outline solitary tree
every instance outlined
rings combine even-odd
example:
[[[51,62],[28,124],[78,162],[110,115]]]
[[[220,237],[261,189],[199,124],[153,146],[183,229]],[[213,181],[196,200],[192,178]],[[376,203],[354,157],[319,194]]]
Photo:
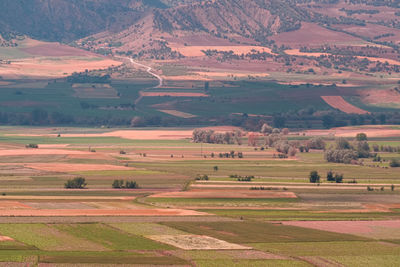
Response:
[[[356,136],[356,140],[359,141],[367,141],[367,135],[364,133],[358,133]]]
[[[309,177],[311,183],[319,183],[320,181],[320,176],[317,171],[311,171]]]

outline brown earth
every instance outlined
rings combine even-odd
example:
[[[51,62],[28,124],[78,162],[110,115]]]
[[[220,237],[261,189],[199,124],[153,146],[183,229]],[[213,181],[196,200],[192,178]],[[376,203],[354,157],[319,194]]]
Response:
[[[399,238],[400,234],[400,220],[394,220],[390,221],[292,221],[282,222],[282,224],[315,229],[319,230],[328,231],[346,234],[352,234],[359,235],[367,237],[385,239],[392,239]]]
[[[14,239],[10,237],[6,236],[0,236],[0,242],[9,241],[14,241]],[[13,266],[11,265],[6,265],[9,266]]]
[[[85,50],[72,47],[58,43],[46,43],[42,42],[44,43],[37,43],[36,45],[29,47],[25,48],[21,48],[22,51],[31,55],[36,56],[50,56],[54,57],[71,56],[99,56],[95,54]]]
[[[150,196],[152,198],[203,198],[207,199],[208,198],[236,198],[240,199],[247,198],[268,198],[298,198],[293,192],[276,192],[257,190],[213,190],[209,190],[193,189],[193,190],[181,192],[171,192],[155,194]]]
[[[72,172],[89,171],[112,170],[133,170],[136,168],[121,166],[105,164],[77,164],[55,163],[31,163],[29,164],[25,164],[25,168],[26,167],[39,170],[51,172]]]
[[[295,48],[299,48],[303,46],[319,46],[327,44],[338,44],[338,43],[347,45],[365,43],[364,41],[358,38],[352,36],[348,34],[330,30],[322,27],[315,24],[303,22],[302,26],[299,30],[290,32],[284,32],[270,38],[275,41],[278,45],[283,45],[289,46]]]
[[[210,96],[203,93],[194,93],[176,92],[141,92],[141,95],[145,97],[158,97],[162,96],[181,97],[208,97]]]
[[[267,47],[257,46],[252,46],[244,45],[246,46],[241,45],[231,46],[221,45],[223,46],[212,46],[208,45],[204,46],[184,46],[179,44],[173,43],[171,43],[170,46],[172,50],[177,51],[186,57],[198,57],[205,56],[205,54],[201,51],[212,50],[223,51],[227,52],[232,51],[236,54],[246,54],[252,52],[250,51],[266,52],[272,54],[272,53],[271,49]]]
[[[96,209],[87,209],[83,210],[75,209],[48,209],[37,210],[31,209],[33,210],[0,210],[0,217],[14,216],[19,217],[46,217],[59,216],[63,217],[74,216],[199,216],[210,215],[203,212],[199,212],[191,210],[173,209],[139,209],[135,210],[131,209],[124,210],[122,209],[118,210]]]
[[[9,209],[30,209],[33,208],[29,206],[19,202],[15,201],[0,201],[0,210]]]
[[[346,101],[344,100],[342,96],[321,96],[321,97],[326,103],[334,108],[338,109],[346,113],[351,114],[367,114],[370,113],[366,111],[354,106]]]
[[[389,125],[368,125],[361,127],[342,127],[334,128],[326,130],[309,130],[299,134],[304,134],[308,136],[321,136],[332,135],[338,137],[355,137],[359,133],[366,133],[370,137],[396,137],[400,136],[400,129],[394,129]]]
[[[363,102],[367,104],[395,104],[400,105],[400,92],[397,91],[393,89],[389,89],[391,90],[359,90],[358,92],[360,95]]]

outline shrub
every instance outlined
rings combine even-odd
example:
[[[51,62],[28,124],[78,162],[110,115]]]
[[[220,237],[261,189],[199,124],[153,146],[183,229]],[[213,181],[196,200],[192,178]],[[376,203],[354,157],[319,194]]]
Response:
[[[112,184],[112,188],[118,189],[123,188],[124,181],[122,180],[114,180],[114,182]]]
[[[330,170],[329,172],[328,170],[327,177],[327,181],[333,182],[334,181],[335,181],[334,173]]]
[[[400,167],[400,161],[396,159],[392,159],[390,163],[390,167]]]
[[[208,175],[199,175],[194,179],[197,180],[209,180],[209,179]]]
[[[324,141],[321,137],[312,137],[307,143],[307,148],[312,149],[317,149],[321,150],[325,149],[326,145]]]
[[[338,183],[342,183],[343,181],[343,174],[340,174],[336,173],[335,176],[335,182]]]
[[[317,171],[311,171],[309,177],[311,183],[319,183],[320,181],[320,176]]]
[[[125,185],[125,188],[130,189],[134,189],[139,188],[139,187],[136,181],[127,181]]]
[[[29,148],[35,148],[35,149],[39,148],[37,144],[29,144],[24,147]]]
[[[81,189],[85,188],[87,184],[85,178],[81,177],[76,177],[76,178],[68,180],[65,184],[65,188],[70,189]]]
[[[328,162],[343,163],[349,164],[350,163],[354,160],[357,160],[358,158],[358,154],[356,151],[348,149],[341,149],[331,150],[332,149],[325,151],[325,158]]]
[[[358,133],[356,136],[356,140],[359,141],[367,141],[367,135],[364,133]]]

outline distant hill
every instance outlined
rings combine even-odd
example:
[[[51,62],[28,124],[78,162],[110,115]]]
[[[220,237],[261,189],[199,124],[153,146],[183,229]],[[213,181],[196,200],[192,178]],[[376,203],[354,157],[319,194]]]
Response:
[[[203,0],[36,0],[1,0],[0,5],[0,33],[4,39],[12,38],[13,33],[23,34],[36,39],[51,41],[71,42],[76,40],[76,45],[104,54],[120,54],[151,58],[176,58],[182,56],[170,47],[172,42],[182,45],[195,45],[193,36],[204,36],[203,40],[213,40],[212,44],[244,44],[269,46],[292,46],[296,39],[306,39],[295,44],[295,48],[308,45],[306,41],[314,41],[313,32],[321,45],[323,36],[331,36],[330,42],[338,34],[342,44],[347,42],[343,39],[366,41],[387,45],[397,50],[400,49],[397,38],[400,27],[400,15],[399,2],[391,0],[286,0]],[[291,32],[297,33],[293,35],[285,34]]]

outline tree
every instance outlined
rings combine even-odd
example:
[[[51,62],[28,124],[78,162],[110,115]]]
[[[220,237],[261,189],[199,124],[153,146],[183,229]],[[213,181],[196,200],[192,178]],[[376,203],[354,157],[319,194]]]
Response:
[[[340,174],[336,173],[335,176],[335,182],[338,183],[342,183],[343,181],[343,174]]]
[[[311,171],[309,177],[310,182],[313,183],[319,183],[320,181],[320,176],[317,171]]]
[[[351,149],[351,145],[350,144],[345,138],[341,137],[336,140],[336,148],[340,150],[341,149]]]
[[[326,145],[325,141],[320,137],[314,137],[307,141],[307,147],[310,149],[317,149],[321,150],[325,149]]]
[[[273,119],[273,123],[274,127],[279,128],[283,128],[285,127],[286,119],[284,117],[280,116],[274,116]]]
[[[125,188],[130,189],[134,189],[139,188],[139,187],[136,181],[126,181]]]
[[[400,161],[396,159],[392,159],[390,163],[390,167],[400,167]]]
[[[114,180],[113,185],[112,183],[112,188],[118,189],[123,188],[124,181],[122,180]]]
[[[335,181],[334,173],[330,170],[329,172],[328,170],[327,177],[327,181],[331,181],[329,182]]]
[[[271,134],[273,129],[273,128],[266,123],[264,123],[261,128],[261,133],[266,134]]]
[[[76,178],[68,180],[65,184],[65,188],[70,189],[83,189],[85,188],[87,184],[85,180],[85,178],[81,177],[76,177]]]
[[[370,155],[370,149],[369,145],[367,141],[361,141],[357,142],[357,149],[358,157],[361,158],[368,158]]]
[[[364,133],[358,133],[356,136],[356,140],[359,141],[367,141],[367,135]]]
[[[204,90],[207,91],[209,90],[209,83],[207,80],[204,85]]]
[[[323,123],[323,126],[326,128],[330,128],[334,126],[335,122],[335,118],[331,115],[324,115],[322,119]]]

